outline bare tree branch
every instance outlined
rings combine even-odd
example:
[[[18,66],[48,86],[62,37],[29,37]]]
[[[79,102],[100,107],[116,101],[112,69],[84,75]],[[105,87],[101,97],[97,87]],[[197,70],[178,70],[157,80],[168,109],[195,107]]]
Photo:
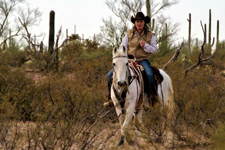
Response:
[[[152,16],[150,17],[156,16],[154,15],[159,14],[160,11],[164,10],[164,9],[169,7],[178,3],[178,1],[177,0],[173,0],[172,2],[167,1],[163,1],[160,7],[154,12],[152,12]],[[154,7],[155,9],[152,10],[154,11],[160,4],[161,3],[157,3]]]
[[[192,70],[202,63],[203,62],[207,61],[213,57],[215,55],[212,55],[204,59],[203,60],[201,55],[199,55],[198,63],[197,61],[194,65],[190,66],[187,70],[186,68],[185,74],[185,78],[187,76],[188,72]]]
[[[1,1],[0,6],[0,11],[2,14],[4,19],[3,20],[0,27],[0,36],[2,35],[5,29],[6,23],[8,19],[9,15],[12,11],[16,4],[13,0],[11,3],[5,1]]]
[[[172,58],[164,65],[162,69],[165,70],[167,69],[167,65],[177,60],[178,55],[179,55],[182,48],[184,44],[183,41],[182,43],[177,49]]]
[[[1,0],[0,3],[0,36],[2,36],[5,30],[6,31],[9,27],[8,19],[11,14],[12,14],[15,9],[15,8],[18,3],[21,3],[25,0]]]
[[[28,8],[27,11],[25,11],[22,9],[20,9],[19,15],[21,16],[17,18],[24,29],[25,29],[26,35],[23,36],[23,38],[27,41],[29,49],[31,50],[30,44],[31,45],[33,50],[36,51],[36,46],[40,46],[39,45],[35,45],[34,41],[35,40],[31,38],[31,34],[28,29],[30,26],[35,25],[38,23],[39,23],[39,19],[41,16],[41,15],[40,11],[36,8],[37,9],[32,9]]]
[[[18,17],[18,19],[21,24],[24,28],[26,32],[26,36],[22,37],[25,39],[26,39],[27,43],[28,41],[28,46],[29,50],[31,50],[30,45],[31,44],[33,49],[36,51],[35,45],[33,43],[31,39],[31,32],[30,34],[27,28],[26,22],[22,22],[21,18]]]
[[[10,35],[10,36],[5,38],[0,44],[0,47],[8,40],[14,37],[19,36],[19,34],[20,30],[18,30],[14,35]]]
[[[206,42],[206,35],[205,37],[206,33],[205,35],[206,32],[203,26],[202,21],[200,21],[203,32],[204,38],[203,43],[201,47],[202,50],[201,51],[198,57],[198,61],[193,65],[186,69],[185,74],[184,78],[185,77],[186,77],[189,71],[193,70],[195,68],[203,62],[207,61],[213,57],[214,55],[209,56],[206,58],[204,58],[205,54],[204,56],[204,46]]]

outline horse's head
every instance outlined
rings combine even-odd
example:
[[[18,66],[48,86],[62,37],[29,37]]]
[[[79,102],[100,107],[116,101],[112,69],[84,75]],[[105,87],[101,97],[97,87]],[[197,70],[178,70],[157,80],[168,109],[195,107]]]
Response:
[[[114,69],[113,78],[113,83],[116,87],[120,89],[124,89],[127,88],[128,84],[129,67],[128,66],[128,56],[127,51],[125,47],[124,47],[121,49],[114,48],[113,51],[113,71]]]

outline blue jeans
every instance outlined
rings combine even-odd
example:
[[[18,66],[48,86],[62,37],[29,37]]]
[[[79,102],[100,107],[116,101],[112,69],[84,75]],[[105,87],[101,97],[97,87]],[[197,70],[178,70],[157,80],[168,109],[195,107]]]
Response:
[[[149,60],[145,59],[140,61],[139,61],[143,67],[146,75],[148,79],[149,84],[150,84],[153,91],[153,94],[156,95],[157,95],[156,89],[157,89],[155,80],[153,71],[152,70],[151,65]]]
[[[111,69],[107,74],[108,88],[110,94],[110,91],[112,82],[111,78],[113,74],[113,69]]]
[[[145,71],[145,73],[148,79],[149,85],[150,83],[152,90],[153,88],[153,94],[157,95],[156,90],[156,88],[157,90],[156,85],[153,72],[151,66],[150,62],[148,61],[150,60],[145,59],[140,61],[139,61],[143,67]],[[111,82],[111,78],[113,74],[113,69],[112,69],[107,73],[108,87],[109,88],[110,88],[109,85],[110,87],[112,80]]]

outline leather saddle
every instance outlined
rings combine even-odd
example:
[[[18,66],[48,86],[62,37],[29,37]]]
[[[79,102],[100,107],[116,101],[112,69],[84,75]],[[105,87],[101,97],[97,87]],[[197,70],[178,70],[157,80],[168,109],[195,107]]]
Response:
[[[154,95],[153,93],[152,86],[148,84],[148,82],[149,84],[148,79],[145,73],[144,69],[139,62],[137,61],[138,62],[133,65],[136,67],[140,67],[140,66],[142,67],[141,70],[142,70],[141,73],[143,79],[144,85],[144,92],[148,94],[148,96],[153,95]],[[151,66],[154,76],[155,82],[157,86],[156,85],[156,89],[160,83],[161,85],[162,80],[163,82],[163,77],[160,73],[159,69],[153,66]],[[133,59],[133,57],[129,55],[129,57],[128,55],[129,59]],[[141,77],[138,77],[138,81],[140,78]],[[157,89],[156,90],[157,92]]]

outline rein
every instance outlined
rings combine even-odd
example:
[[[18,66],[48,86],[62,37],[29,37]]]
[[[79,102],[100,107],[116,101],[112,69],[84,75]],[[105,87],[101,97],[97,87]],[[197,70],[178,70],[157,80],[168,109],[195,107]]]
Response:
[[[138,95],[138,86],[137,87],[137,97],[135,107],[135,112],[137,112],[137,108],[139,100],[139,99],[142,95],[142,102],[144,98],[143,96],[144,94],[144,89],[143,78],[141,72],[143,69],[142,67],[141,69],[142,66],[138,64],[135,58],[134,59],[130,59],[129,61],[129,65],[132,69],[133,72],[135,76],[136,81],[136,85],[138,85],[137,81],[137,76],[139,77],[140,87],[141,88],[140,91],[141,92],[139,98]]]
[[[135,76],[135,78],[137,89],[137,97],[135,105],[135,113],[137,109],[138,100],[139,96],[138,98],[138,89],[137,76],[135,72],[133,63],[136,61],[129,63],[129,65],[130,65]]]

